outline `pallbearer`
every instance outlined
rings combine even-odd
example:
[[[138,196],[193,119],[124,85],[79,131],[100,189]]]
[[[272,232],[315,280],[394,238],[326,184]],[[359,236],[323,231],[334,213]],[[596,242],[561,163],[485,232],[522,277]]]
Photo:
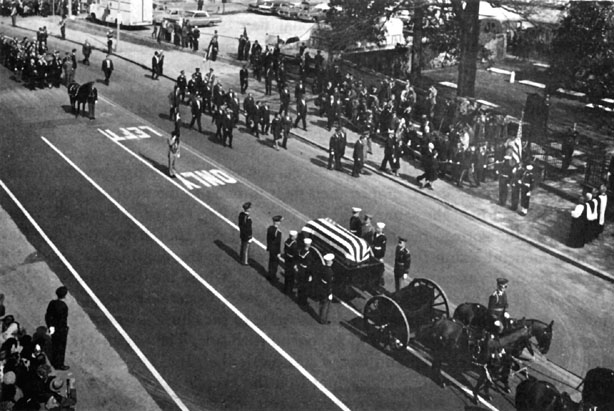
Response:
[[[303,241],[303,247],[297,254],[297,301],[299,305],[303,306],[307,305],[308,291],[313,279],[312,274],[314,263],[315,253],[311,250],[312,238],[305,238]]]
[[[360,213],[362,209],[357,207],[353,207],[352,210],[352,217],[350,218],[349,227],[349,231],[353,234],[359,237],[361,237],[362,231],[362,224],[360,218]]]
[[[294,287],[297,270],[297,253],[298,255],[297,231],[291,230],[287,239],[284,244],[284,258],[285,262],[284,277],[284,293],[287,295],[293,295],[293,291]]]
[[[378,260],[382,262],[385,255],[387,238],[383,232],[385,225],[383,222],[378,222],[376,225],[376,230],[375,234],[373,238],[373,244],[372,248],[374,257],[378,259]]]
[[[320,281],[320,286],[321,292],[319,296],[320,301],[319,314],[321,324],[330,324],[328,317],[330,306],[333,296],[333,289],[332,285],[334,273],[333,274],[332,266],[334,258],[333,254],[330,253],[323,256],[324,264],[319,281]]]

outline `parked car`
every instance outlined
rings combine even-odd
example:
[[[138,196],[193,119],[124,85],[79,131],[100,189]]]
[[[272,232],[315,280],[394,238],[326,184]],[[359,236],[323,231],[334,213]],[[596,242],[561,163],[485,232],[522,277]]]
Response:
[[[271,1],[266,1],[258,5],[258,12],[261,14],[272,14],[273,12],[273,2]]]
[[[291,19],[296,18],[297,15],[301,8],[301,3],[299,2],[297,3],[288,3],[280,7],[279,8],[277,14],[280,17],[287,19]]]
[[[153,2],[153,20],[154,24],[160,24],[165,19],[171,20],[173,19],[177,20],[181,15],[183,11],[182,9],[172,8],[168,8],[165,4],[161,3]]]
[[[211,17],[207,11],[201,10],[202,11],[194,10],[183,10],[177,13],[173,9],[169,15],[165,15],[164,19],[175,22],[179,22],[180,19],[187,20],[191,26],[198,26],[198,27],[215,25],[221,23],[221,18],[217,17]]]
[[[305,3],[303,3],[302,7],[297,15],[297,19],[302,21],[313,22],[320,22],[326,20],[327,13],[330,7],[327,3],[322,3],[314,6],[310,8],[306,8]]]

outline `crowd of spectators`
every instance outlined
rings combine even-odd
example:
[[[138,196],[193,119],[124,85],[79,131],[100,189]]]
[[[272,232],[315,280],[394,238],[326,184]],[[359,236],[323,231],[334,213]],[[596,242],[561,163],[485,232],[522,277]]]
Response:
[[[74,411],[77,400],[74,378],[69,375],[63,377],[52,367],[50,360],[54,355],[54,347],[53,338],[50,331],[51,327],[39,326],[33,334],[29,334],[11,314],[7,315],[4,303],[4,294],[0,294],[0,314],[1,322],[0,345],[0,410],[39,410]]]

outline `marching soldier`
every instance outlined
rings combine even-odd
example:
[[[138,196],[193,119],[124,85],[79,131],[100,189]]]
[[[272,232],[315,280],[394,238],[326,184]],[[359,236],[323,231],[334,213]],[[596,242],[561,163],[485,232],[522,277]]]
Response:
[[[349,222],[349,231],[353,234],[359,237],[361,237],[362,233],[362,224],[359,216],[362,209],[357,207],[353,207],[352,210],[352,215]]]
[[[401,289],[400,284],[402,279],[406,280],[411,266],[411,256],[410,252],[406,247],[406,243],[407,239],[399,236],[399,241],[395,251],[394,279],[395,281],[395,290],[398,291]]]
[[[169,149],[168,152],[168,158],[169,164],[168,166],[169,176],[174,178],[176,173],[175,166],[176,159],[180,157],[180,139],[177,133],[173,132],[170,137],[168,141],[168,145]]]
[[[499,166],[497,173],[499,176],[499,205],[506,206],[510,183],[513,175],[515,174],[516,168],[514,165],[512,157],[510,155],[506,155],[503,162]]]
[[[509,314],[507,313],[508,303],[506,291],[509,281],[505,278],[497,278],[497,289],[490,295],[488,303],[488,313],[493,321],[493,326],[497,328],[492,331],[496,331],[499,335],[503,331],[505,322],[510,318]]]
[[[228,107],[224,112],[224,116],[222,120],[223,132],[223,143],[225,147],[228,141],[228,147],[232,149],[233,133],[234,124],[235,124],[231,110]]]
[[[333,298],[333,284],[334,273],[332,268],[334,257],[333,253],[331,253],[324,255],[324,266],[321,273],[320,282],[321,292],[319,296],[320,301],[319,306],[319,311],[320,323],[325,325],[330,323],[328,318],[331,302]]]
[[[525,171],[520,182],[520,215],[524,216],[527,215],[530,203],[531,193],[534,187],[533,164],[529,163],[526,167]]]
[[[279,226],[282,220],[282,216],[273,216],[273,225],[270,226],[267,231],[267,250],[269,253],[269,261],[268,265],[269,281],[273,282],[276,278],[279,262],[279,257],[281,250],[282,233],[279,229]]]
[[[252,206],[251,202],[247,202],[242,205],[243,210],[239,215],[238,224],[240,232],[241,247],[240,248],[240,259],[242,265],[248,265],[249,253],[249,244],[253,241],[252,234],[252,221],[249,212]]]
[[[282,138],[282,120],[279,113],[275,113],[275,115],[271,123],[271,128],[273,136],[273,140],[274,148],[279,151],[278,141]]]
[[[287,149],[287,143],[292,125],[292,121],[290,116],[287,113],[284,118],[283,116],[282,127],[282,138],[281,147],[285,149]]]
[[[314,267],[316,255],[311,249],[312,239],[306,237],[303,241],[303,248],[297,252],[297,301],[299,305],[303,306],[307,305],[307,301],[309,288],[313,279],[312,274]]]
[[[383,231],[386,225],[382,222],[378,222],[376,225],[376,231],[373,238],[373,246],[372,246],[374,257],[380,261],[383,262],[384,257],[386,252],[386,245],[387,239]]]
[[[284,244],[284,258],[285,262],[284,275],[284,293],[287,295],[292,295],[293,293],[297,270],[297,256],[298,252],[297,235],[297,231],[291,230],[287,239]]]
[[[362,237],[371,247],[373,244],[375,230],[372,224],[371,223],[372,217],[370,214],[366,214],[364,218],[364,220],[362,224]]]
[[[289,106],[290,102],[290,94],[286,86],[280,92],[280,109],[279,113],[281,114],[283,113],[285,117],[288,113]]]

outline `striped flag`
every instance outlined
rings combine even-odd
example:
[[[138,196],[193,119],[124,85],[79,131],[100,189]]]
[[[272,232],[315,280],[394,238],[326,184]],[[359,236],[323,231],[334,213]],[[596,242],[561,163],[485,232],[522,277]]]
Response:
[[[524,112],[523,110],[520,120],[517,133],[516,138],[508,142],[508,146],[510,154],[515,164],[520,164],[522,157],[522,132],[523,124]]]
[[[320,218],[320,219],[309,221],[302,230],[305,233],[309,234],[314,241],[324,245],[333,253],[343,256],[346,262],[355,263],[359,263],[367,261],[371,255],[371,251],[367,242],[363,239],[354,235],[345,228],[328,218]]]

